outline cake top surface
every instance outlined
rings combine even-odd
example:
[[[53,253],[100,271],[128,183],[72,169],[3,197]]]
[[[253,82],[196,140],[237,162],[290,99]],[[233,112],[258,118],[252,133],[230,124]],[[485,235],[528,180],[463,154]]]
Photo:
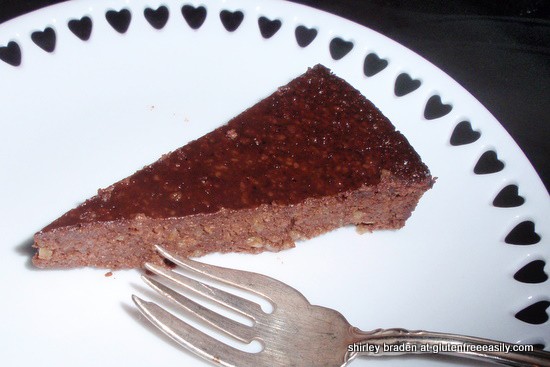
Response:
[[[70,211],[43,230],[91,222],[130,219],[140,216],[164,218],[215,212],[224,208],[236,210],[257,207],[263,204],[293,205],[308,199],[334,195],[368,185],[376,185],[380,180],[383,169],[404,180],[414,182],[431,178],[429,171],[405,138],[375,106],[344,80],[334,75],[322,65],[317,65],[219,128],[164,156],[156,162],[105,189],[78,207]]]

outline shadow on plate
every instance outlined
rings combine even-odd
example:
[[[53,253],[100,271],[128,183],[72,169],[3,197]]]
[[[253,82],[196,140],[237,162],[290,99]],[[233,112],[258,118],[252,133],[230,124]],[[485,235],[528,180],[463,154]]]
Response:
[[[30,270],[39,270],[37,267],[32,264],[32,258],[34,255],[36,250],[32,247],[32,246],[34,242],[33,237],[31,237],[23,241],[18,245],[15,248],[15,252],[20,255],[28,258],[25,264],[25,267]]]

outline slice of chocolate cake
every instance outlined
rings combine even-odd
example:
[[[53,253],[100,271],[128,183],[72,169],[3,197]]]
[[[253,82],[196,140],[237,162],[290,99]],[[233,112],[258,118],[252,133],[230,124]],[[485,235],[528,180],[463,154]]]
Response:
[[[336,76],[319,64],[218,129],[162,157],[156,162],[105,189],[99,190],[98,194],[62,216],[36,234],[34,247],[39,248],[32,262],[39,267],[72,267],[89,266],[113,269],[139,267],[146,261],[161,262],[152,245],[159,244],[176,255],[197,256],[213,252],[246,252],[277,251],[293,247],[296,240],[307,239],[345,225],[356,225],[367,230],[401,228],[411,214],[423,193],[432,186],[433,180],[427,168],[405,138],[375,106],[345,81]]]

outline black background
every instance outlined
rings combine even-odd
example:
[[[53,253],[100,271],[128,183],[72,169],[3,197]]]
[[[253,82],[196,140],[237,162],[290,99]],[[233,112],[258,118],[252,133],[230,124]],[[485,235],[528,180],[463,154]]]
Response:
[[[550,93],[550,1],[546,0],[405,0],[291,0],[333,13],[371,28],[391,38],[416,52],[443,70],[475,96],[501,123],[527,155],[548,189],[550,185],[549,139]],[[0,23],[33,10],[62,1],[56,0],[0,0]]]

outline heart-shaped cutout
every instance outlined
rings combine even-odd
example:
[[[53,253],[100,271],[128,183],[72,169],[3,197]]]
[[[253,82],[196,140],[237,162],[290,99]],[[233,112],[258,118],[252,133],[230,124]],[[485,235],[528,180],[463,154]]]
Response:
[[[394,93],[397,97],[401,97],[410,93],[414,91],[420,87],[421,81],[417,79],[413,79],[409,74],[405,73],[401,73],[401,74],[397,76],[394,87]]]
[[[535,230],[535,223],[531,221],[523,221],[514,227],[505,238],[504,240],[507,244],[520,245],[531,245],[535,244],[539,242],[541,238],[539,234]]]
[[[144,16],[145,18],[153,28],[160,30],[165,26],[169,18],[169,11],[166,6],[162,5],[156,9],[148,8],[144,9]]]
[[[388,66],[388,60],[380,58],[377,54],[373,53],[369,53],[366,57],[364,61],[363,69],[364,73],[367,77],[371,77],[375,75],[380,72]]]
[[[311,44],[316,37],[318,33],[318,31],[314,28],[308,28],[302,25],[298,25],[295,30],[295,34],[296,40],[299,46],[303,48],[306,47]]]
[[[527,323],[532,324],[539,325],[545,323],[549,318],[548,313],[547,315],[546,310],[550,305],[550,301],[540,301],[531,305],[516,313],[515,317],[520,320]]]
[[[36,31],[31,34],[31,38],[33,42],[45,51],[50,53],[55,50],[56,40],[56,34],[53,28],[48,27],[41,31]]]
[[[244,19],[244,15],[242,11],[236,11],[222,10],[220,13],[220,19],[225,29],[230,32],[234,32],[240,25]]]
[[[109,24],[118,32],[122,34],[128,30],[131,20],[131,12],[127,9],[121,9],[120,11],[110,10],[106,12],[106,18]]]
[[[13,66],[20,66],[22,57],[20,47],[15,41],[11,41],[5,46],[0,47],[0,60],[1,60]]]
[[[332,39],[329,45],[329,50],[331,55],[334,60],[339,60],[346,56],[353,48],[354,46],[353,42],[345,40],[339,37],[335,37],[337,38]]]
[[[199,29],[203,24],[205,20],[207,15],[207,9],[203,6],[196,7],[189,5],[184,5],[181,10],[183,16],[189,26],[193,29]]]
[[[479,131],[473,130],[471,123],[468,121],[462,121],[456,125],[451,136],[450,140],[450,144],[454,146],[469,144],[474,142],[480,138],[481,134]]]
[[[74,35],[75,34],[80,40],[86,41],[90,38],[92,30],[92,21],[90,17],[85,16],[80,19],[73,19],[68,22],[68,27]]]
[[[518,186],[514,185],[508,185],[501,190],[497,195],[493,201],[493,206],[503,208],[517,207],[522,205],[526,201],[523,197],[519,195],[518,190]]]
[[[492,151],[487,151],[483,153],[480,157],[473,170],[475,174],[490,174],[498,172],[502,170],[505,166],[504,162],[500,161],[496,152],[491,150]]]
[[[435,119],[440,118],[448,114],[452,109],[452,105],[443,103],[439,95],[432,95],[428,100],[426,104],[424,112],[424,116],[427,120],[431,120]]]
[[[282,25],[282,22],[278,19],[276,19],[272,20],[264,16],[260,16],[258,20],[258,24],[260,31],[261,34],[263,38],[268,39],[270,38],[278,32]]]
[[[548,279],[548,275],[544,272],[545,262],[542,260],[534,260],[523,267],[515,273],[514,278],[515,279],[520,282],[527,283],[535,284],[544,282]]]

